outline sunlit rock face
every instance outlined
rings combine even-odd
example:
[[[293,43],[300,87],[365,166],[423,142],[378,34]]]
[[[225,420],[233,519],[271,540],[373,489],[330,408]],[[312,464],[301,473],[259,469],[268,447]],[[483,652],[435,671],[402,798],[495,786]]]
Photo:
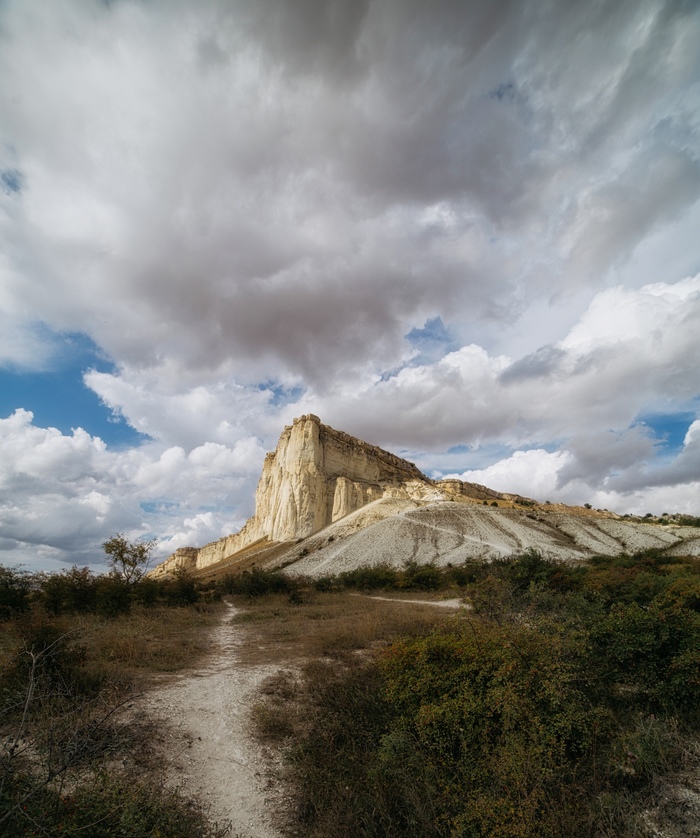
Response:
[[[275,541],[289,541],[308,536],[370,502],[388,494],[428,491],[433,485],[414,465],[390,453],[322,424],[315,415],[302,416],[284,429],[275,452],[267,456],[256,494],[256,520],[260,533]]]
[[[284,428],[275,451],[267,454],[256,492],[256,513],[239,532],[197,549],[195,560],[178,552],[152,572],[157,576],[172,573],[176,567],[188,564],[191,569],[199,569],[217,563],[256,542],[292,542],[307,537],[375,500],[385,497],[399,497],[421,500],[438,499],[444,493],[412,463],[321,423],[318,417],[310,414],[294,420],[293,424]]]
[[[317,416],[305,415],[283,430],[275,451],[267,454],[256,492],[256,513],[239,532],[198,548],[181,548],[151,573],[155,577],[172,575],[181,570],[216,572],[252,567],[285,567],[287,572],[314,576],[338,572],[367,564],[388,563],[398,567],[409,561],[442,565],[477,558],[488,560],[534,549],[549,558],[572,561],[603,553],[611,555],[652,548],[680,555],[699,555],[700,545],[697,528],[625,522],[611,512],[538,502],[530,498],[495,491],[483,486],[451,479],[434,482],[420,472],[414,464],[321,423]]]

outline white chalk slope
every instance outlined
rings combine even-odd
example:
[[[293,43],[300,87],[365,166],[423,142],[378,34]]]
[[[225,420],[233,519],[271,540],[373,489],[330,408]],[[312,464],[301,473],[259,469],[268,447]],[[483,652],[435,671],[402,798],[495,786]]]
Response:
[[[267,566],[282,566],[290,573],[315,577],[383,563],[398,567],[409,561],[441,565],[458,564],[470,558],[493,559],[532,549],[539,551],[542,555],[563,560],[581,560],[596,554],[633,553],[642,549],[659,548],[671,554],[700,555],[700,532],[697,528],[634,523],[612,518],[576,515],[559,511],[528,512],[513,508],[499,508],[443,501],[421,505],[408,500],[382,498],[292,546]]]

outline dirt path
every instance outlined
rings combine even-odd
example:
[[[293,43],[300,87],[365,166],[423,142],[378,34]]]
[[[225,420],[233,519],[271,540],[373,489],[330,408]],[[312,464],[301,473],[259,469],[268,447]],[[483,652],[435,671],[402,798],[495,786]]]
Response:
[[[167,720],[170,729],[165,746],[171,759],[170,781],[184,786],[187,791],[197,793],[219,823],[231,822],[233,838],[278,838],[281,834],[269,823],[280,801],[280,790],[268,781],[263,767],[268,757],[248,733],[249,713],[256,692],[263,681],[278,669],[273,666],[252,666],[240,663],[238,651],[244,641],[244,632],[230,621],[238,610],[227,602],[227,612],[212,636],[213,653],[201,668],[186,672],[148,692],[143,699],[143,709],[148,713]]]
[[[469,605],[459,598],[443,600],[399,599],[401,598],[385,597],[370,595],[365,596],[370,599],[391,602],[397,602],[424,605],[454,609],[469,608]]]

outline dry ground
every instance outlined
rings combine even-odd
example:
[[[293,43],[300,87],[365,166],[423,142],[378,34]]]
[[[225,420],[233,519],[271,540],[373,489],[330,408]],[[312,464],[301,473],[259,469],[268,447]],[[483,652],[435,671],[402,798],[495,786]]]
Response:
[[[219,823],[231,822],[233,836],[241,838],[275,838],[283,833],[275,825],[285,805],[284,791],[278,779],[280,765],[274,752],[261,745],[252,734],[251,719],[262,687],[276,675],[293,673],[298,663],[311,657],[341,657],[361,649],[386,644],[399,635],[414,634],[443,619],[460,602],[451,600],[449,609],[425,607],[440,604],[440,599],[415,603],[337,593],[308,595],[301,603],[291,604],[286,596],[269,596],[257,601],[227,603],[227,610],[212,634],[210,653],[197,668],[160,678],[139,702],[141,710],[166,722],[160,747],[166,750],[170,763],[169,782],[181,785],[201,798]]]
[[[161,744],[170,759],[169,781],[199,795],[219,823],[230,822],[234,838],[281,838],[286,802],[282,782],[283,769],[276,751],[261,744],[260,727],[269,727],[279,742],[279,720],[274,713],[276,695],[292,686],[302,663],[313,658],[341,661],[364,650],[385,646],[398,636],[421,633],[434,624],[467,617],[459,600],[448,594],[368,596],[354,593],[306,593],[300,603],[291,603],[287,595],[269,595],[256,600],[229,601],[219,624],[212,631],[210,653],[195,669],[162,676],[141,701],[144,711],[167,722]],[[696,777],[671,778],[657,790],[656,803],[642,815],[647,838],[675,838],[700,834],[700,804]],[[257,722],[258,736],[252,730]]]

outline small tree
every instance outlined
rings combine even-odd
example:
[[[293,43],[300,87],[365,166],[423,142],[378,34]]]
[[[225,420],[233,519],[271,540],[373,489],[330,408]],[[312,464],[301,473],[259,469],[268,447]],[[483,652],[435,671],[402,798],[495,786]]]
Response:
[[[122,533],[118,533],[103,544],[103,548],[108,557],[108,561],[113,573],[123,579],[128,585],[140,580],[146,572],[151,553],[157,541],[141,538],[131,542]]]

